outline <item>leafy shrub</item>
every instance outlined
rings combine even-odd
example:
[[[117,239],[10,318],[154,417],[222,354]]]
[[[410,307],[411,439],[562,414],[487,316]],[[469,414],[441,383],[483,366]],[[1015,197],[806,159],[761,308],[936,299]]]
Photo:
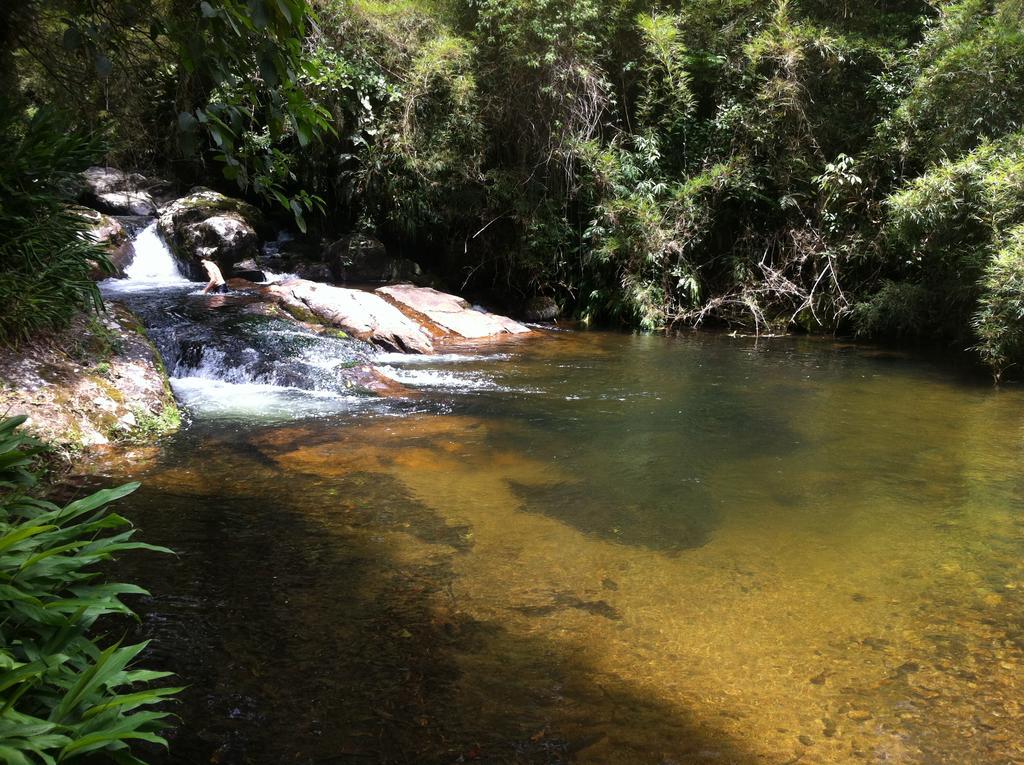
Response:
[[[41,111],[25,125],[20,125],[14,114],[0,103],[0,131],[4,144],[0,162],[0,344],[16,344],[41,331],[64,327],[79,310],[102,310],[102,300],[90,273],[95,263],[109,270],[111,266],[103,250],[89,237],[86,221],[67,207],[67,198],[72,190],[74,174],[89,165],[98,156],[98,144],[82,134],[69,131],[53,112]]]
[[[169,713],[147,709],[181,689],[148,687],[152,681],[168,677],[168,673],[131,668],[131,663],[147,645],[112,643],[95,634],[94,626],[99,617],[131,615],[132,611],[119,600],[122,595],[146,593],[135,585],[103,582],[94,568],[118,552],[141,549],[164,552],[169,550],[130,540],[134,532],[125,518],[107,511],[105,506],[137,489],[138,483],[101,491],[62,507],[26,495],[36,481],[32,461],[42,447],[16,430],[25,420],[23,416],[0,421],[0,677],[0,761],[17,765],[74,761],[83,756],[101,756],[118,763],[142,765],[130,752],[131,741],[167,744],[159,733]]]
[[[894,116],[905,152],[917,159],[935,160],[944,156],[955,156],[973,149],[984,139],[992,139],[1024,128],[1024,15],[1018,0],[956,0],[938,5],[939,14],[928,30],[922,43],[914,49],[907,63],[910,73],[909,87]]]
[[[1024,360],[1024,226],[1019,226],[1010,233],[1005,244],[987,265],[981,284],[981,299],[973,324],[978,340],[977,350],[992,369],[998,383],[1008,368],[1020,365]]]
[[[985,143],[955,161],[940,162],[886,199],[889,217],[884,230],[891,259],[887,271],[903,283],[916,285],[914,301],[892,300],[892,289],[884,284],[880,293],[868,299],[857,318],[862,333],[902,336],[929,333],[938,338],[967,343],[969,331],[984,327],[987,334],[993,330],[992,321],[971,322],[983,293],[992,291],[991,278],[994,261],[1004,257],[1003,242],[1013,240],[1009,233],[1024,222],[1024,186],[1019,182],[1024,170],[1024,135],[1018,133],[994,142]],[[887,305],[894,313],[887,321],[880,318]],[[996,355],[983,351],[986,361],[1000,363]],[[989,340],[981,339],[981,348],[995,351]]]
[[[914,283],[886,281],[870,298],[854,305],[852,318],[857,335],[867,337],[886,337],[919,338],[934,330],[932,311],[935,301],[933,296],[923,286]]]

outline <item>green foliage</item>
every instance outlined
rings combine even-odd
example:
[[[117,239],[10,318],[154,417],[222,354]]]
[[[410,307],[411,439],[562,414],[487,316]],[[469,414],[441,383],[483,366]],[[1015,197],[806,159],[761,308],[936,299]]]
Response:
[[[267,200],[275,200],[294,216],[299,228],[305,230],[305,212],[321,208],[322,200],[303,189],[287,194],[295,179],[292,151],[305,149],[332,129],[330,113],[310,98],[302,86],[302,75],[316,72],[302,57],[309,8],[305,0],[202,0],[198,17],[187,24],[172,18],[169,34],[178,44],[181,66],[191,81],[190,87],[206,95],[205,103],[179,112],[178,125],[186,149],[191,149],[194,136],[203,131],[213,144],[215,159],[223,165],[222,174],[243,190],[250,189]]]
[[[895,135],[891,137],[901,151],[915,160],[935,161],[970,151],[983,141],[1021,130],[1024,125],[1024,6],[1017,0],[956,0],[939,4],[939,15],[931,24],[921,44],[912,51],[905,64],[906,92],[893,117]]]
[[[936,311],[935,296],[925,286],[911,282],[884,281],[875,293],[853,307],[853,322],[859,335],[867,337],[881,337],[911,339],[922,339],[935,332],[937,327],[944,321],[944,317]]]
[[[51,111],[41,111],[25,124],[0,104],[0,131],[4,145],[0,157],[0,261],[0,344],[17,344],[40,332],[63,328],[79,310],[102,310],[102,301],[90,274],[95,265],[110,269],[105,253],[90,238],[85,220],[68,207],[68,196],[74,185],[74,174],[89,165],[98,153],[98,144],[82,134],[67,131],[67,126]]]
[[[172,687],[152,688],[149,684],[169,674],[134,668],[132,664],[147,644],[123,646],[95,634],[94,625],[99,617],[122,617],[132,613],[120,600],[121,596],[146,592],[135,585],[102,582],[94,568],[119,552],[131,550],[170,551],[131,540],[134,533],[127,520],[107,510],[106,506],[138,488],[136,483],[101,491],[62,507],[26,495],[35,481],[32,460],[41,447],[16,430],[25,420],[24,416],[0,421],[0,624],[0,757],[6,762],[20,764],[67,762],[95,755],[119,763],[141,763],[131,752],[132,741],[166,744],[159,732],[166,724],[167,713],[149,709],[180,690]]]
[[[1019,180],[1024,172],[1024,136],[1016,134],[997,142],[986,143],[955,161],[943,161],[888,197],[889,219],[885,230],[892,261],[888,271],[919,287],[919,299],[912,304],[919,314],[913,322],[901,322],[969,343],[970,318],[977,308],[983,275],[989,272],[1013,229],[1024,222],[1024,187]],[[989,336],[997,318],[994,313],[986,323]],[[861,326],[861,331],[870,332],[874,323]],[[1008,321],[1009,313],[998,314]],[[996,357],[985,355],[991,362]]]
[[[1024,226],[1019,226],[1009,232],[1002,247],[986,265],[980,287],[981,293],[978,310],[973,319],[973,324],[978,340],[977,350],[992,370],[998,383],[1009,368],[1021,365],[1024,361]]]
[[[595,218],[586,232],[592,247],[590,256],[611,278],[611,284],[594,284],[586,302],[587,319],[618,318],[651,330],[663,328],[679,314],[697,307],[702,297],[699,252],[708,233],[711,199],[728,183],[731,167],[720,163],[680,183],[664,183],[659,146],[654,139],[637,136],[625,137],[605,150],[593,143],[583,149],[596,191]]]
[[[182,157],[200,166],[195,171],[206,175],[205,161],[212,158],[217,176],[292,213],[301,227],[306,213],[319,209],[320,199],[297,185],[294,155],[332,132],[331,117],[301,86],[309,65],[303,57],[311,12],[306,0],[73,0],[22,0],[6,33],[15,55],[0,60],[21,87],[23,105],[60,101],[92,130],[105,132],[120,155],[139,162],[125,147],[133,147],[156,163]]]
[[[688,53],[680,34],[681,18],[656,13],[639,15],[637,24],[642,34],[647,54],[640,63],[644,76],[644,83],[637,106],[637,117],[643,125],[669,136],[679,137],[685,128],[685,122],[691,115],[695,105],[695,98],[690,88],[691,74],[687,71]]]
[[[214,175],[287,210],[325,237],[363,229],[448,279],[452,286],[505,299],[549,294],[581,317],[653,329],[705,321],[914,338],[981,347],[976,321],[986,272],[1020,221],[1020,135],[1024,121],[1024,8],[1019,0],[895,0],[836,4],[818,0],[711,0],[667,6],[647,0],[310,0],[217,0],[181,3],[164,0],[27,0],[6,31],[21,93],[77,99],[84,123],[113,130],[120,146],[142,133],[161,145],[194,150],[193,174]]]
[[[181,423],[180,413],[176,405],[165,405],[158,414],[154,414],[147,409],[140,407],[133,407],[133,415],[135,419],[135,425],[117,434],[124,440],[144,444],[152,444],[162,437],[172,433],[177,430]]]

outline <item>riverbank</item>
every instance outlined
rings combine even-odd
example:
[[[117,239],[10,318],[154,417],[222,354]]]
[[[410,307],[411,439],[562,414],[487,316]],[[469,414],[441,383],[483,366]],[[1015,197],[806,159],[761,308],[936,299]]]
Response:
[[[94,456],[115,446],[149,442],[178,428],[180,415],[161,359],[137,317],[123,305],[109,302],[105,314],[78,316],[66,330],[42,336],[0,357],[0,412],[28,415],[27,430],[52,446],[56,455],[68,466],[87,453]]]

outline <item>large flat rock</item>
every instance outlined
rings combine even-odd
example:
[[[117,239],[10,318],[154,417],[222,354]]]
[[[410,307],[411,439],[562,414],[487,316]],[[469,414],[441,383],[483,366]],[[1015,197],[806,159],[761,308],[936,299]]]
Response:
[[[390,350],[412,353],[429,353],[433,351],[432,339],[429,332],[380,296],[369,292],[332,286],[301,279],[293,279],[270,285],[264,289],[264,294],[281,302],[285,308],[301,313],[308,312],[314,318],[339,328],[353,336]]]
[[[446,333],[467,339],[480,339],[500,335],[530,333],[529,328],[504,316],[475,310],[462,298],[426,287],[402,284],[379,288],[375,292],[390,301],[407,314],[435,325]]]

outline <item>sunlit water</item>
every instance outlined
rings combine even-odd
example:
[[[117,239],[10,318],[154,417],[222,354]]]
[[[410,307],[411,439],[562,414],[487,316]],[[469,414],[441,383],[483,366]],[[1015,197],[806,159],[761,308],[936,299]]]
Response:
[[[459,350],[433,359],[380,356],[375,361],[411,388],[408,398],[359,402],[290,418],[287,406],[265,411],[242,385],[217,398],[222,408],[194,408],[190,423],[166,445],[156,466],[139,476],[145,487],[122,504],[147,541],[175,547],[179,557],[131,556],[118,570],[149,587],[138,635],[153,639],[148,664],[174,670],[187,685],[169,754],[153,753],[152,762],[212,763],[690,763],[1007,763],[1024,761],[1024,476],[1024,395],[960,376],[954,368],[823,341],[546,333],[539,338]]]
[[[1024,395],[1017,389],[998,391],[952,366],[828,341],[691,336],[675,338],[553,331],[517,341],[451,348],[429,358],[390,353],[278,318],[244,295],[211,296],[182,277],[152,225],[140,233],[128,279],[104,282],[103,291],[138,311],[163,357],[187,420],[146,471],[123,465],[113,478],[143,480],[144,488],[121,504],[148,541],[176,548],[178,557],[127,556],[116,571],[149,587],[136,637],[151,638],[148,664],[175,671],[185,685],[170,752],[149,752],[152,763],[843,763],[1024,763],[1024,416]],[[387,399],[369,395],[353,369],[371,369],[405,387]]]

